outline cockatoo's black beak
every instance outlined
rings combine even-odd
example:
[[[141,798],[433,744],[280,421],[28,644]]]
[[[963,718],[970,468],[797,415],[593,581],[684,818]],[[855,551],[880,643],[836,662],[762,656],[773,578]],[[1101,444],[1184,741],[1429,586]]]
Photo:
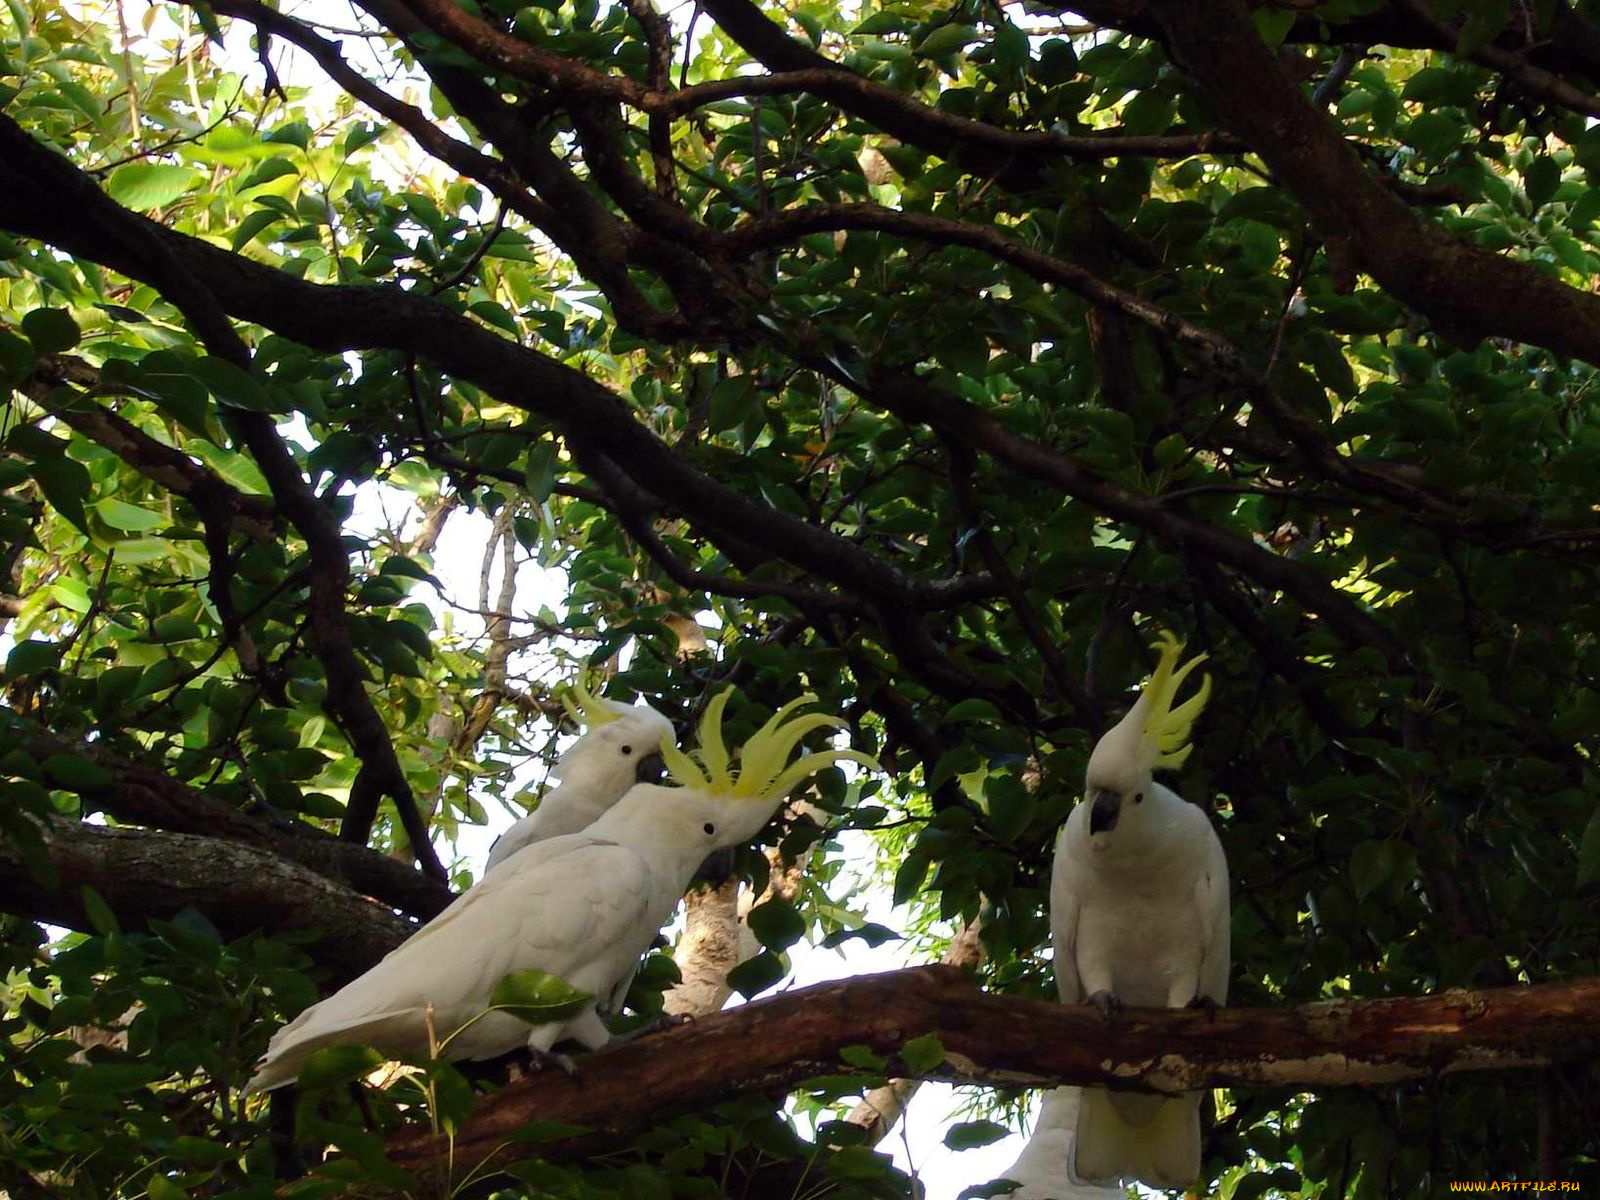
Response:
[[[637,762],[635,774],[636,782],[654,784],[660,782],[664,774],[664,762],[661,754],[653,753],[644,756]]]
[[[1089,828],[1090,835],[1111,830],[1116,826],[1120,815],[1121,799],[1119,795],[1109,790],[1097,789],[1092,793]]]
[[[724,848],[713,851],[702,863],[695,873],[692,883],[719,887],[734,875],[737,867],[737,850],[733,848]]]

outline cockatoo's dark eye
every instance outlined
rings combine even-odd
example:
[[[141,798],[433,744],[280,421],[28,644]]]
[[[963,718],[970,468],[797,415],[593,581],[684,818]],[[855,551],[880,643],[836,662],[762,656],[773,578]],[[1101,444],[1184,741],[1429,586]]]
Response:
[[[1133,799],[1135,804],[1142,803],[1143,797],[1143,792],[1139,792],[1134,795]]]
[[[633,748],[629,745],[624,745],[620,748],[622,755],[631,755]]]
[[[708,822],[703,825],[704,832],[708,835],[714,835],[716,831],[714,824],[710,822]]]

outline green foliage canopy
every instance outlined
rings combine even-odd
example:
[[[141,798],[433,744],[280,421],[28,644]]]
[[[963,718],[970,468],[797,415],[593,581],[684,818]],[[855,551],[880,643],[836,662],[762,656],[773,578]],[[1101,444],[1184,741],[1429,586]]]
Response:
[[[62,0],[8,0],[0,59],[0,380],[5,386],[0,512],[7,633],[0,824],[8,854],[0,1185],[84,1196],[244,1193],[271,1176],[264,1112],[236,1092],[271,1028],[387,936],[338,906],[363,893],[425,918],[448,894],[400,860],[470,883],[456,840],[553,752],[552,662],[606,666],[613,697],[642,696],[685,722],[727,680],[741,686],[743,731],[807,688],[893,770],[882,788],[827,778],[782,843],[792,857],[816,842],[803,887],[752,922],[770,948],[738,977],[753,992],[783,979],[789,945],[858,927],[839,836],[869,830],[874,881],[933,955],[951,926],[981,918],[988,988],[1047,997],[1045,889],[1051,840],[1077,796],[1087,750],[1142,680],[1157,627],[1208,653],[1217,691],[1177,787],[1212,810],[1235,873],[1235,1002],[1255,1006],[1596,974],[1600,840],[1595,371],[1600,355],[1598,5],[1469,0],[1261,5],[1114,0],[1055,7],[707,0],[670,22],[642,0],[359,0],[349,30],[247,0],[102,12]],[[1223,1196],[1420,1196],[1454,1179],[1532,1178],[1543,1124],[1564,1178],[1593,1165],[1600,1098],[1592,1069],[1550,1074],[1477,1076],[1370,1092],[1224,1095],[1206,1163]],[[653,1132],[619,1161],[525,1168],[527,1195],[697,1195],[768,1160],[822,1159],[834,1195],[899,1195],[907,1183],[837,1124],[809,1144],[771,1106],[742,1101]],[[464,512],[493,522],[488,557],[563,570],[568,597],[537,612],[483,587],[465,615],[436,601],[435,550]],[[302,1107],[302,1131],[340,1146],[346,1175],[386,1179],[373,1121],[333,1092]],[[433,1067],[394,1100],[457,1122],[472,1098],[462,1075]],[[415,503],[421,528],[363,518],[360,497]],[[82,1052],[80,1029],[123,1021],[126,1042]],[[634,996],[650,1012],[672,971],[658,958]]]

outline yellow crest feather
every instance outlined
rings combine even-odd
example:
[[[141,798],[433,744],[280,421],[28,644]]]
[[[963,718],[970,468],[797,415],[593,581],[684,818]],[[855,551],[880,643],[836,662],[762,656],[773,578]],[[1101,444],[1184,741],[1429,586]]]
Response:
[[[836,717],[815,713],[796,717],[794,712],[817,699],[809,693],[785,704],[743,745],[737,767],[733,765],[722,731],[723,714],[734,689],[730,687],[711,699],[698,727],[699,750],[692,754],[681,751],[664,735],[662,746],[663,762],[670,777],[679,785],[716,794],[726,794],[754,800],[773,800],[785,795],[805,779],[837,762],[852,761],[877,771],[882,768],[871,757],[854,750],[833,750],[804,754],[790,764],[789,757],[805,736],[819,729],[844,727],[845,722]]]
[[[1209,657],[1202,653],[1180,666],[1176,666],[1185,646],[1169,631],[1162,631],[1158,639],[1158,664],[1141,698],[1148,704],[1139,742],[1153,757],[1153,767],[1178,768],[1194,749],[1188,740],[1193,726],[1209,698],[1211,687],[1210,676],[1203,676],[1198,693],[1175,708],[1172,703],[1185,679]]]
[[[608,706],[587,689],[580,674],[559,697],[562,706],[574,721],[592,729],[619,719],[620,714]]]

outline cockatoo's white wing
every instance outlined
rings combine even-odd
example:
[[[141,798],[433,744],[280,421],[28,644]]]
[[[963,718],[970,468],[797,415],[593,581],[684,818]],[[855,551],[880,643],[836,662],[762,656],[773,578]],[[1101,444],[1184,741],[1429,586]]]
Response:
[[[536,813],[521,818],[506,829],[492,845],[485,866],[485,873],[492,870],[515,854],[538,840],[538,823]]]
[[[294,1079],[305,1058],[319,1047],[335,1044],[375,1044],[391,1053],[427,1053],[426,1010],[432,1006],[436,1033],[442,1038],[488,1007],[490,991],[508,972],[532,967],[557,975],[576,988],[606,995],[629,973],[649,937],[649,908],[653,882],[649,865],[636,851],[603,839],[575,834],[532,847],[513,864],[477,885],[365,974],[305,1012],[274,1036],[252,1087],[268,1087]],[[518,1044],[514,1036],[502,1051]]]
[[[1053,863],[1050,893],[1050,913],[1054,965],[1059,995],[1062,1003],[1073,1004],[1082,1001],[1082,987],[1076,959],[1080,903],[1076,865],[1065,849],[1069,838],[1075,834],[1075,822],[1082,805],[1069,818],[1058,837]]]
[[[1231,967],[1231,915],[1228,870],[1226,856],[1220,840],[1207,823],[1209,838],[1205,867],[1196,885],[1195,899],[1201,918],[1204,940],[1198,994],[1220,1005],[1226,1004]]]

